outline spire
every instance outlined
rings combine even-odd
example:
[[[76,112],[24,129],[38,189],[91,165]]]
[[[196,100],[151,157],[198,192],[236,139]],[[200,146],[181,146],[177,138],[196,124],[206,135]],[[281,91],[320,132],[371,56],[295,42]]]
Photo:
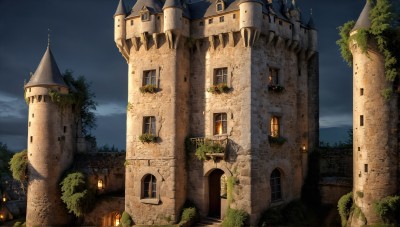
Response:
[[[310,18],[307,24],[307,26],[311,29],[315,30],[316,28],[313,18],[313,12],[311,7],[310,12]]]
[[[49,42],[45,53],[42,58],[38,67],[28,83],[25,86],[25,88],[30,87],[48,85],[54,85],[59,86],[68,87],[65,83],[52,53],[50,48],[50,44]]]
[[[290,10],[296,10],[297,8],[296,4],[296,0],[292,0],[292,1],[291,5]]]
[[[366,0],[366,3],[355,25],[352,30],[353,31],[360,29],[369,29],[371,26],[371,22],[369,18],[370,10],[371,12],[371,7],[370,0]]]
[[[114,15],[114,16],[121,15],[126,15],[126,11],[125,6],[123,0],[119,0],[119,3],[116,11]]]
[[[50,47],[50,28],[48,28],[48,47]]]

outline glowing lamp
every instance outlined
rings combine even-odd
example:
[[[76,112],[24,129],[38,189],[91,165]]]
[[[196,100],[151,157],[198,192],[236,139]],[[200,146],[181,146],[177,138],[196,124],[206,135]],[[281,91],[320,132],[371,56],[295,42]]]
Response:
[[[103,181],[102,180],[98,180],[98,186],[97,184],[98,188],[99,189],[103,189],[104,185],[103,186]]]
[[[3,196],[2,199],[3,202],[6,202],[7,200],[5,196]]]
[[[301,149],[304,153],[306,150],[306,145],[304,143]]]
[[[4,215],[2,214],[0,214],[0,219],[4,219]]]

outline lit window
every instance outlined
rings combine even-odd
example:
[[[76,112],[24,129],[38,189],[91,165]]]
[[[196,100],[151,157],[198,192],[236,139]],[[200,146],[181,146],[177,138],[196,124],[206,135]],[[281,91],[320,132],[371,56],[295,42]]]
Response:
[[[281,174],[279,170],[278,169],[274,169],[271,174],[270,178],[271,196],[271,202],[277,201],[282,199],[281,184]]]
[[[271,129],[271,136],[274,137],[279,137],[280,135],[280,119],[278,117],[274,116],[272,117],[271,118],[271,123],[270,121],[271,125],[270,123]]]
[[[156,133],[156,123],[155,118],[154,116],[150,116],[148,117],[144,117],[143,120],[143,132],[144,134],[148,134],[155,135]]]
[[[98,182],[97,186],[99,190],[100,189],[103,189],[104,187],[104,185],[103,180],[99,179]]]
[[[214,135],[228,134],[227,133],[227,114],[225,113],[217,113],[215,114],[214,115]]]
[[[3,194],[2,201],[4,202],[8,201],[7,200],[6,196],[4,195]]]
[[[114,223],[113,221],[114,225],[115,226],[119,226],[120,224],[121,215],[118,213],[114,216]]]
[[[156,198],[157,186],[157,181],[154,175],[148,174],[144,179],[143,184],[144,182],[143,189],[143,198]]]
[[[214,70],[215,73],[214,84],[215,85],[223,83],[223,84],[227,84],[227,68],[219,68]]]
[[[143,78],[143,86],[148,85],[156,85],[156,70],[147,70],[149,71],[144,71]]]
[[[279,85],[279,71],[278,69],[270,68],[269,70],[269,74],[268,78],[269,82],[269,85]]]

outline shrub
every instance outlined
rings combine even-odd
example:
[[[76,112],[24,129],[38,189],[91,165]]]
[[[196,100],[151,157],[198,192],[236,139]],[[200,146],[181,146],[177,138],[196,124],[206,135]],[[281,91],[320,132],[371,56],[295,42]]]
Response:
[[[141,93],[156,93],[157,91],[157,87],[156,85],[148,84],[149,85],[145,85],[139,88]]]
[[[139,140],[143,143],[145,142],[146,143],[152,143],[156,142],[157,138],[158,137],[152,134],[148,134],[146,133],[144,134],[143,134],[139,136]]]
[[[341,222],[342,226],[346,226],[353,204],[353,193],[351,192],[347,194],[342,196],[339,200],[338,203],[338,208],[339,214],[341,218]]]
[[[85,213],[89,211],[93,207],[94,203],[94,197],[92,191],[88,188],[85,177],[82,173],[77,172],[71,173],[66,176],[60,184],[62,193],[61,199],[67,206],[68,212],[75,214],[75,216],[80,217]]]
[[[362,211],[358,206],[354,205],[354,209],[353,213],[354,217],[355,217],[363,222],[364,226],[367,222],[367,221],[365,216],[363,212]]]
[[[124,211],[121,217],[121,226],[124,227],[128,227],[132,226],[133,222],[129,214],[125,211]]]
[[[195,154],[199,160],[205,160],[206,158],[206,154],[209,153],[223,153],[224,151],[224,147],[221,145],[217,143],[214,143],[209,140],[205,140],[205,142],[197,148]]]
[[[23,150],[23,151],[17,153],[13,155],[13,156],[9,163],[10,165],[10,169],[12,173],[13,178],[16,180],[20,181],[21,183],[25,181],[27,177],[27,169],[28,163],[27,150]]]
[[[196,219],[197,215],[197,211],[195,207],[187,207],[189,208],[184,208],[182,214],[181,220],[180,223],[190,222]]]
[[[222,227],[240,227],[244,226],[245,223],[248,218],[248,214],[244,211],[242,210],[238,210],[230,208],[229,207],[226,215],[222,223]]]
[[[388,196],[374,203],[374,208],[376,212],[382,219],[385,223],[395,223],[400,221],[400,196]]]

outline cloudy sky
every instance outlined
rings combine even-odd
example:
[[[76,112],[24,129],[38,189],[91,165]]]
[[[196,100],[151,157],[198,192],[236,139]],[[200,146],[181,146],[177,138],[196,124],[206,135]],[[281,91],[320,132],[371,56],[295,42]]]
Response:
[[[120,148],[125,148],[125,115],[127,99],[127,66],[125,61],[119,53],[113,41],[113,17],[117,4],[116,0],[0,0],[0,142],[7,143],[11,149],[18,150],[26,147],[27,125],[27,108],[23,96],[23,90],[24,80],[28,80],[30,73],[35,71],[46,48],[48,28],[51,29],[51,44],[53,53],[60,69],[63,73],[67,69],[73,70],[75,75],[84,75],[92,84],[92,88],[96,95],[96,100],[99,104],[97,112],[98,126],[92,133],[97,137],[98,145],[113,144]],[[346,139],[346,130],[352,126],[352,74],[350,70],[340,57],[338,48],[335,43],[338,37],[336,28],[352,18],[356,20],[364,5],[366,0],[297,0],[305,18],[309,19],[311,7],[314,20],[319,32],[320,74],[320,113],[321,139],[332,142]],[[125,0],[127,5],[133,5],[134,0]]]

